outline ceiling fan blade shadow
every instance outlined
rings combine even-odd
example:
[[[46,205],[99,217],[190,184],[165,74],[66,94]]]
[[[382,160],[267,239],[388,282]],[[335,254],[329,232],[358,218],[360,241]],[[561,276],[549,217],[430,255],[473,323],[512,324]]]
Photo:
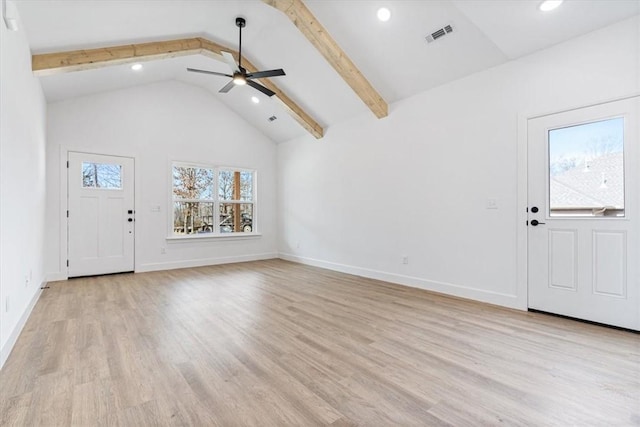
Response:
[[[278,76],[282,76],[286,75],[283,69],[275,69],[273,70],[259,71],[252,73],[248,73],[246,77],[254,79],[259,78],[273,77]]]
[[[220,93],[226,93],[230,91],[235,85],[235,84],[232,79],[229,83],[219,90]]]
[[[192,72],[207,74],[221,76],[223,76],[231,78],[233,77],[232,75],[216,72],[212,71],[204,70],[189,68],[187,68],[187,71]]]
[[[251,80],[247,80],[246,83],[250,86],[260,91],[266,95],[270,97],[274,95],[276,93],[267,88]]]
[[[240,70],[232,54],[228,52],[222,51],[221,54],[226,62],[234,73],[236,72],[240,72]]]

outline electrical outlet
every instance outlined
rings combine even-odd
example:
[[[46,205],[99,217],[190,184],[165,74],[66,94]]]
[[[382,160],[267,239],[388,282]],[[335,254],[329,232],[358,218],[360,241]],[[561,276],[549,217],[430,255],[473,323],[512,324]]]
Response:
[[[166,254],[166,249],[165,247],[161,247],[160,249],[160,253],[162,254]]]
[[[10,307],[9,300],[9,296],[7,296],[5,300],[5,312],[7,312],[8,314]]]
[[[407,265],[409,262],[409,257],[405,255],[405,256],[402,257],[402,264]]]
[[[300,247],[300,242],[296,242],[296,249],[299,249]]]
[[[488,198],[486,201],[486,209],[498,209],[498,207],[497,200],[493,198]]]
[[[25,287],[28,286],[29,282],[30,282],[29,275],[25,275]]]

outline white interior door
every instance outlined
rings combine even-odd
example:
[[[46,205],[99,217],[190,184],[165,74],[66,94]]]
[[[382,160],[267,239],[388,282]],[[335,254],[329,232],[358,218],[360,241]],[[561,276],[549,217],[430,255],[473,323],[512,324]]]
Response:
[[[134,271],[134,160],[130,158],[81,153],[68,152],[68,276],[72,277]]]
[[[640,213],[639,131],[639,97],[628,99],[528,120],[528,306],[534,309],[636,330],[640,330]]]

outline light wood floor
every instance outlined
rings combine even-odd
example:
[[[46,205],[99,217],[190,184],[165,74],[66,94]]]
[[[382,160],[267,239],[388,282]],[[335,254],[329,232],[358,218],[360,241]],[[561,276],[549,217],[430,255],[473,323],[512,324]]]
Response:
[[[0,425],[82,425],[306,426],[319,425],[348,426],[467,426],[491,425],[526,426],[615,426],[640,425],[640,335],[548,316],[505,309],[277,260],[151,273],[87,278],[54,283],[44,292],[0,376]]]

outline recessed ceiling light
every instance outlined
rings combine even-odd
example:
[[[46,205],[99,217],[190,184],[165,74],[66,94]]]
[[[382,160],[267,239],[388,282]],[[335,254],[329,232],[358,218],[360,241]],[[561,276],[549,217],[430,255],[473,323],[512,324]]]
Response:
[[[540,10],[545,12],[553,10],[560,6],[563,2],[563,0],[545,0],[540,4],[539,9]]]
[[[135,71],[139,71],[142,70],[143,66],[142,64],[138,63],[131,65],[131,69]]]
[[[377,15],[378,19],[383,22],[385,22],[389,20],[391,16],[391,11],[387,8],[383,7],[379,9],[378,8]]]
[[[259,97],[253,96],[252,95],[251,100],[254,104],[258,104],[260,101]]]

